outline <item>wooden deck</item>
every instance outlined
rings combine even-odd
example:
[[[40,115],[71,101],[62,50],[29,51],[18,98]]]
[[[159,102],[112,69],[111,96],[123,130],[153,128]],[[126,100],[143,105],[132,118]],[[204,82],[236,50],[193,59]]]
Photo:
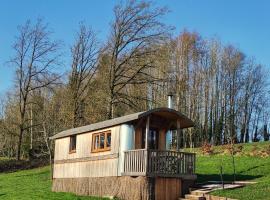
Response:
[[[174,151],[152,150],[139,149],[137,150],[130,150],[124,152],[124,171],[121,175],[134,176],[138,176],[161,177],[173,177],[194,178],[196,177],[195,172],[195,154],[193,153],[182,152]]]

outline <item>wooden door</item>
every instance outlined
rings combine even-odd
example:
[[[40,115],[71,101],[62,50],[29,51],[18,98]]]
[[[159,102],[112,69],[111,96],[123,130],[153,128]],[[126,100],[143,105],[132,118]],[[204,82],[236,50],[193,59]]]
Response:
[[[177,178],[163,178],[157,177],[155,180],[155,200],[178,200],[179,197],[181,197],[181,183],[182,185],[181,179]]]

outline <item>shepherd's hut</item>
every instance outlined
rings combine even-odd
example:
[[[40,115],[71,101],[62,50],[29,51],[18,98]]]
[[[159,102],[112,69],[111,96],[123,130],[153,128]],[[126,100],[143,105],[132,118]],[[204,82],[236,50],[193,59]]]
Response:
[[[171,131],[175,131],[178,137],[177,141],[181,140],[181,135],[182,129],[192,127],[193,123],[189,118],[174,109],[166,108],[158,108],[147,111],[136,113],[89,125],[62,131],[51,138],[55,140],[55,149],[53,173],[53,185],[52,190],[58,192],[71,192],[80,195],[106,196],[117,197],[120,199],[143,200],[175,200],[187,193],[189,188],[194,182],[196,178],[195,171],[195,154],[179,151],[177,150],[173,151],[168,148],[171,135]]]

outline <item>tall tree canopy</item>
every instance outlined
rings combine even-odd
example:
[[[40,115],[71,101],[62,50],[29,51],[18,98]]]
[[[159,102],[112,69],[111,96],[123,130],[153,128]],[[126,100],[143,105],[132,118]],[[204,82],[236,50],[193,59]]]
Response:
[[[195,123],[195,127],[184,131],[181,140],[181,147],[190,147],[199,146],[206,142],[214,145],[225,144],[229,142],[249,142],[263,140],[269,140],[269,82],[268,78],[269,74],[265,67],[232,45],[223,45],[221,41],[214,38],[204,38],[198,33],[184,30],[177,36],[173,36],[173,29],[162,21],[168,10],[164,8],[157,8],[152,2],[144,1],[126,0],[117,5],[114,9],[114,17],[111,22],[109,36],[103,41],[98,41],[96,31],[84,24],[80,24],[69,53],[64,55],[58,52],[69,52],[63,45],[52,39],[52,34],[47,24],[40,20],[33,24],[29,21],[20,26],[13,46],[14,54],[9,64],[16,69],[14,86],[0,103],[0,154],[4,156],[20,158],[30,158],[34,156],[48,155],[52,157],[52,144],[49,137],[62,130],[89,124],[127,114],[167,105],[166,101],[168,92],[174,92],[174,108],[191,118]],[[68,71],[64,74],[60,60],[66,59],[71,62],[65,67]]]

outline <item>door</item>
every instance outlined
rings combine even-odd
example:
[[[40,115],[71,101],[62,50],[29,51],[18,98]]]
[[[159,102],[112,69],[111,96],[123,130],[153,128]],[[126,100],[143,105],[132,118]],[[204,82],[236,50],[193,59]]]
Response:
[[[158,149],[159,139],[159,133],[158,129],[152,128],[150,128],[149,131],[148,144],[148,148],[151,149]],[[145,148],[145,142],[146,134],[145,136],[146,131],[144,127],[142,133],[142,148]]]
[[[175,200],[180,199],[182,192],[182,183],[181,179],[177,178],[164,178],[159,177],[155,178],[155,200]]]

